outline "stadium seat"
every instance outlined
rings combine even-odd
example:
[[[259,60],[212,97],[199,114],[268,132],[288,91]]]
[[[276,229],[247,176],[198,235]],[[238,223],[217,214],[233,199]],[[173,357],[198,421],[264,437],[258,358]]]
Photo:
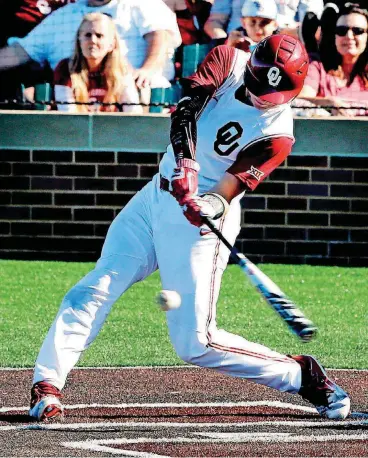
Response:
[[[182,77],[187,77],[192,75],[197,69],[197,68],[204,59],[210,50],[211,50],[212,46],[211,44],[195,44],[191,45],[187,45],[183,46],[182,69]]]
[[[41,84],[36,84],[35,87],[34,95],[35,103],[35,109],[37,110],[46,111],[48,106],[46,105],[48,104],[40,103],[36,103],[39,102],[50,102],[52,98],[52,88],[50,84],[51,83],[43,83]]]
[[[178,81],[172,82],[171,87],[167,88],[151,88],[151,96],[150,103],[174,105],[179,101],[182,96],[182,86]],[[150,106],[149,111],[151,113],[162,113],[165,106]]]

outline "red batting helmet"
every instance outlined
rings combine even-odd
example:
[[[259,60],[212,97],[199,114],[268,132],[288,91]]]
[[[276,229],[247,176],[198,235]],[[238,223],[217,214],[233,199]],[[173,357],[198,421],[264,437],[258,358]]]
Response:
[[[306,50],[300,41],[288,35],[280,34],[276,34],[268,37],[259,42],[247,63],[244,78],[245,85],[251,93],[263,100],[277,104],[287,103],[299,94],[303,86],[304,80],[308,69],[309,59]]]

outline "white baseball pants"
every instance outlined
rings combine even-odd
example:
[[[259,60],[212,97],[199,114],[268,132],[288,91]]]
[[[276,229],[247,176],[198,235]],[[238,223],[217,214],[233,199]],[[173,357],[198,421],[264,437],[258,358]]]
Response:
[[[178,291],[182,299],[181,308],[166,313],[171,342],[179,357],[189,363],[218,370],[223,373],[248,379],[279,390],[298,393],[301,383],[301,368],[293,359],[218,328],[216,324],[216,306],[222,275],[228,261],[229,252],[213,233],[201,236],[199,229],[188,222],[176,200],[167,192],[160,189],[160,180],[157,174],[152,181],[136,194],[111,224],[99,259],[94,269],[70,290],[63,299],[60,309],[44,341],[35,366],[34,383],[45,380],[62,390],[69,373],[78,361],[81,354],[93,341],[99,332],[115,301],[134,283],[143,280],[159,267],[163,289]],[[216,223],[230,243],[234,243],[240,229],[240,209],[239,198],[231,203],[229,212]]]

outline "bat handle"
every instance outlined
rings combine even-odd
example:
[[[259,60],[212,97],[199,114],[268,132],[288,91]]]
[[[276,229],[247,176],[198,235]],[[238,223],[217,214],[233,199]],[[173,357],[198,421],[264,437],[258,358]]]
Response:
[[[203,221],[210,229],[220,240],[230,251],[231,256],[233,257],[236,262],[242,266],[246,265],[246,261],[244,260],[244,256],[240,254],[236,248],[230,244],[226,238],[223,235],[220,230],[218,230],[214,224],[208,217],[202,216]]]

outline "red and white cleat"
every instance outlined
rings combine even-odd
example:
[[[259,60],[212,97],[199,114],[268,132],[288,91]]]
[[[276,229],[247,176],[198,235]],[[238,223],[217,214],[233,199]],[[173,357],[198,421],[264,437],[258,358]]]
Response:
[[[326,372],[320,363],[314,357],[307,355],[301,355],[299,356],[291,356],[294,360],[300,364],[302,371],[302,384],[299,393],[302,397],[313,404],[316,408],[318,412],[322,417],[341,420],[346,418],[350,412],[350,399],[347,393],[339,386],[328,377]]]
[[[64,409],[60,401],[61,395],[62,397],[60,390],[48,382],[39,382],[34,384],[31,391],[31,403],[29,413],[29,415],[39,421],[47,422],[48,421],[52,421],[58,418],[62,417]]]

